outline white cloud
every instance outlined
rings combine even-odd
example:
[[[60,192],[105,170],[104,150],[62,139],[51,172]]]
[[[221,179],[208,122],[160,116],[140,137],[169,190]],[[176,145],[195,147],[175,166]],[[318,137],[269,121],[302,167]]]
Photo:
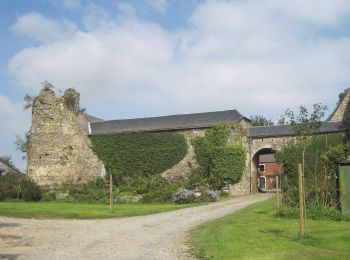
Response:
[[[261,113],[275,117],[289,107],[293,108],[301,104],[309,105],[318,102],[333,102],[340,91],[348,86],[350,79],[350,37],[344,36],[318,35],[319,28],[341,25],[342,20],[349,12],[346,2],[325,1],[316,6],[320,1],[300,1],[295,4],[282,1],[252,1],[209,1],[199,5],[190,18],[191,28],[184,28],[176,33],[170,33],[159,25],[148,21],[139,20],[134,12],[125,11],[121,17],[113,18],[105,10],[97,10],[101,15],[90,13],[91,17],[101,16],[102,19],[86,19],[87,32],[74,32],[64,41],[56,40],[44,43],[38,47],[23,49],[10,60],[8,68],[18,85],[33,89],[39,89],[39,81],[48,80],[60,88],[75,86],[86,96],[97,100],[110,99],[138,105],[146,109],[150,107],[157,108],[160,114],[165,110],[174,113],[236,108],[246,114]],[[303,10],[300,15],[294,10],[298,7]],[[54,24],[61,23],[56,21],[50,21]]]
[[[29,37],[41,43],[46,43],[53,42],[65,39],[72,36],[76,30],[75,24],[67,21],[66,20],[58,21],[51,20],[36,12],[31,12],[17,18],[16,22],[11,28],[17,35]]]

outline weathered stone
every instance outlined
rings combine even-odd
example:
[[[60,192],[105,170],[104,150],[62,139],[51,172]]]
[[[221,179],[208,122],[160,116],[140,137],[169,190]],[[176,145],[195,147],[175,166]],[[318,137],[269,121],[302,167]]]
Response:
[[[32,124],[29,141],[28,162],[28,176],[41,186],[52,186],[61,185],[66,182],[85,182],[90,179],[104,175],[104,166],[90,148],[91,144],[89,139],[81,128],[78,121],[79,117],[67,107],[62,97],[56,97],[52,89],[43,89],[35,99],[32,110]]]

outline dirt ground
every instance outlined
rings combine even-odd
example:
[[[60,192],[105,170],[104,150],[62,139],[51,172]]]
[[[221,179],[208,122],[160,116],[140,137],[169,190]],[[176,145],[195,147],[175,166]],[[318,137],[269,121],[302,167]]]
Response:
[[[267,199],[270,195],[264,194],[255,194],[222,202],[212,203],[207,205],[151,215],[114,219],[96,220],[52,219],[20,219],[4,217],[0,217],[0,259],[130,259],[193,259],[188,241],[187,232],[197,225],[209,220],[215,219],[236,211],[254,203]]]

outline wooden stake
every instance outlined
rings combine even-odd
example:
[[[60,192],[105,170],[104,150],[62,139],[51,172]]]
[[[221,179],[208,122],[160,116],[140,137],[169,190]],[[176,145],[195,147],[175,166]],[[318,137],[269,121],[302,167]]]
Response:
[[[302,169],[302,165],[300,162],[298,165],[298,171],[299,189],[299,220],[300,218],[299,227],[299,232],[300,236],[304,236],[305,234],[305,200],[304,195],[305,197],[304,190],[304,177]]]
[[[113,185],[112,178],[112,174],[110,174],[109,185],[109,212],[112,213],[113,197]]]
[[[276,202],[277,214],[279,217],[280,213],[280,201],[279,186],[279,177],[280,176],[276,175]]]

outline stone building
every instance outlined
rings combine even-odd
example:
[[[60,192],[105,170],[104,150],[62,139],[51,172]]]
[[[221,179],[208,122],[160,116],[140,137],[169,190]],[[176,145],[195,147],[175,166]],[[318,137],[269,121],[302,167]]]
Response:
[[[258,178],[259,156],[263,155],[272,154],[277,150],[281,149],[284,144],[295,137],[298,133],[289,125],[258,127],[252,127],[249,119],[243,116],[236,110],[165,116],[157,117],[106,121],[84,114],[75,113],[75,108],[79,106],[79,97],[77,93],[70,90],[61,97],[56,97],[54,92],[49,89],[45,89],[40,92],[33,105],[32,124],[28,157],[28,173],[38,184],[51,186],[68,181],[84,181],[104,174],[104,168],[102,164],[90,148],[90,142],[88,135],[142,132],[176,131],[181,133],[185,136],[188,146],[187,155],[176,165],[162,173],[163,177],[169,180],[175,180],[189,174],[189,165],[196,165],[193,148],[190,142],[193,138],[204,135],[206,129],[211,127],[218,123],[228,122],[240,125],[246,132],[243,139],[247,154],[246,166],[241,179],[238,183],[230,186],[230,193],[239,195],[258,191]],[[328,120],[324,122],[319,130],[319,134],[340,132],[344,132],[347,128],[346,118],[347,118],[350,96],[348,91]],[[74,105],[67,105],[65,97],[76,96]],[[232,130],[229,142],[233,141],[238,132]]]

